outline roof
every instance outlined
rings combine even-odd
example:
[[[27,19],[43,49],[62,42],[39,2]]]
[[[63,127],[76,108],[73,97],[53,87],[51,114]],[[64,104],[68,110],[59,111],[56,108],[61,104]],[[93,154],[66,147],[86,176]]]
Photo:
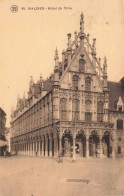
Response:
[[[121,97],[123,102],[124,102],[124,87],[121,82],[114,82],[108,81],[108,88],[110,92],[109,93],[109,104],[110,110],[115,111],[117,110],[116,106],[118,105],[116,105],[119,98],[120,97]]]
[[[5,115],[6,115],[5,111],[0,107],[0,111]]]

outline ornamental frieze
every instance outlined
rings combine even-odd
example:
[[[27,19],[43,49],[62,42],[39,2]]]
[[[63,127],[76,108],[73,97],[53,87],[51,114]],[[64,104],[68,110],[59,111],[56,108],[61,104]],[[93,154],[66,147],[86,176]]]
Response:
[[[85,93],[84,97],[85,95],[85,99],[92,99],[93,95],[92,93]]]

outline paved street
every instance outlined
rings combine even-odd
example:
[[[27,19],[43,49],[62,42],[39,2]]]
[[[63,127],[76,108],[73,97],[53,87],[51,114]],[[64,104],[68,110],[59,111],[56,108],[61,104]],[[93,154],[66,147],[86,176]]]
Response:
[[[14,156],[9,158],[0,158],[0,196],[82,196],[93,195],[97,196],[106,195],[124,195],[124,159],[119,159],[115,160],[111,159],[103,159],[105,160],[97,159],[79,159],[76,163],[72,163],[70,159],[65,159],[63,163],[59,163],[54,159],[48,158],[34,157]]]

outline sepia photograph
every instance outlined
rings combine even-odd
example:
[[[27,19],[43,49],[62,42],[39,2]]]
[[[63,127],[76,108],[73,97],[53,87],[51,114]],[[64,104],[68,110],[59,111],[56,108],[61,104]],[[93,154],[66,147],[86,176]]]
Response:
[[[0,196],[124,196],[124,0],[44,0],[1,0],[0,3]]]

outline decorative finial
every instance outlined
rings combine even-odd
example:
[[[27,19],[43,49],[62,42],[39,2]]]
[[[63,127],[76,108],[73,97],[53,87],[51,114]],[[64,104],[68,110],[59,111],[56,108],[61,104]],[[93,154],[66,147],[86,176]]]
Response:
[[[104,75],[107,75],[107,59],[105,55],[104,60],[103,67]]]
[[[30,87],[33,86],[34,82],[33,80],[33,76],[30,76],[30,85],[29,83]]]
[[[43,80],[42,75],[41,73],[40,75],[40,81],[42,81]]]
[[[56,47],[55,54],[55,58],[54,56],[55,64],[55,69],[59,68],[58,67],[58,60],[59,58],[58,53],[58,49]]]
[[[55,59],[55,61],[59,59],[58,52],[58,51],[57,47],[56,47],[54,61]]]
[[[80,14],[82,21],[84,19],[84,15],[82,11],[81,16]]]
[[[69,50],[71,47],[71,33],[69,33],[68,35],[67,33],[68,39],[68,45],[67,43]]]
[[[92,46],[93,54],[96,55],[96,38],[95,39],[94,37]]]
[[[65,50],[63,48],[62,54],[65,54]]]
[[[105,55],[104,60],[104,64],[107,65],[107,59]]]

